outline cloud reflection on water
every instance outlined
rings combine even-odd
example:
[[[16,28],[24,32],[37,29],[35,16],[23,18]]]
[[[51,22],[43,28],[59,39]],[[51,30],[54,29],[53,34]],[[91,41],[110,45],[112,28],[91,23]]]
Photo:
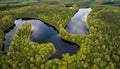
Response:
[[[79,9],[79,10],[71,19],[71,20],[68,24],[66,28],[66,29],[69,33],[78,34],[88,34],[89,32],[89,31],[86,25],[86,19],[88,14],[90,13],[91,9],[92,8],[81,8],[83,9]]]
[[[32,31],[31,29],[32,32],[30,36],[30,40],[34,42],[41,43],[46,43],[50,42],[53,43],[56,49],[55,55],[54,53],[51,57],[52,58],[62,58],[62,54],[69,53],[70,53],[70,55],[77,53],[77,52],[79,49],[77,45],[74,45],[70,43],[67,43],[63,41],[62,40],[60,37],[58,32],[52,28],[53,27],[48,26],[39,20],[34,20],[36,19],[32,20],[27,20],[17,19],[19,20],[15,20],[15,23],[16,25],[12,30],[5,34],[5,45],[4,52],[8,52],[7,51],[9,47],[10,43],[11,40],[10,40],[13,36],[16,30],[22,26],[22,24],[28,22],[32,24]]]

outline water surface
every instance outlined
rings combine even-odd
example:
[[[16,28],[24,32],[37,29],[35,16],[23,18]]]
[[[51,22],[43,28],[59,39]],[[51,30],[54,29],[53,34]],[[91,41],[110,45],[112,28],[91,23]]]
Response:
[[[66,27],[66,29],[69,33],[76,34],[88,34],[89,32],[89,31],[86,25],[86,21],[87,17],[91,10],[91,8],[83,8],[79,9],[79,10],[71,19],[71,20]]]
[[[62,54],[69,53],[71,55],[76,54],[79,49],[79,48],[80,47],[75,44],[71,43],[67,41],[64,41],[59,35],[59,34],[53,27],[49,26],[46,24],[39,20],[33,19],[18,19],[16,20],[15,21],[15,25],[9,32],[5,34],[5,38],[4,45],[5,46],[3,50],[3,53],[7,53],[7,51],[8,51],[11,40],[17,29],[21,27],[23,23],[24,23],[28,22],[32,24],[32,31],[31,29],[32,33],[30,35],[30,40],[34,42],[41,43],[46,43],[50,42],[53,43],[56,49],[56,52],[50,57],[53,58],[62,58]],[[69,33],[76,34],[88,34],[89,32],[89,31],[86,25],[86,19],[88,14],[90,13],[91,9],[92,8],[81,8],[83,9],[79,9],[79,10],[71,19],[71,20],[66,27],[66,29]]]
[[[55,29],[50,26],[46,25],[46,24],[39,20],[33,19],[29,20],[25,20],[20,19],[16,20],[15,21],[15,27],[9,31],[9,32],[5,34],[5,38],[4,45],[5,45],[3,53],[6,53],[8,51],[11,40],[17,29],[21,27],[22,25],[23,24],[27,22],[30,22],[32,25],[32,30],[31,30],[32,32],[30,36],[30,40],[34,42],[41,43],[46,43],[50,42],[53,43],[56,49],[56,52],[50,57],[53,58],[62,58],[62,54],[69,53],[71,55],[77,53],[77,52],[79,49],[79,47],[75,44],[71,44],[73,43],[63,41],[59,35],[59,34]]]

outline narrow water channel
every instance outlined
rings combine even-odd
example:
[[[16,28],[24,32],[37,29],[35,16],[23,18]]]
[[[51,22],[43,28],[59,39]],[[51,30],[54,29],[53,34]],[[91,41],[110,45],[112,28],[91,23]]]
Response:
[[[89,34],[89,32],[88,28],[86,24],[87,17],[90,12],[92,9],[90,8],[83,8],[79,9],[79,10],[71,19],[71,20],[66,27],[67,32],[71,33],[72,34]]]

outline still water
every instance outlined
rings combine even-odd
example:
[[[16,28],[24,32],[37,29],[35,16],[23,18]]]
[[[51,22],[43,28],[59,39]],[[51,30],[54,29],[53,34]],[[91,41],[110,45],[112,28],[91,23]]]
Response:
[[[27,22],[31,23],[32,27],[32,31],[31,29],[32,33],[30,35],[30,40],[34,42],[41,43],[46,43],[50,42],[53,43],[56,49],[56,52],[49,58],[62,58],[62,54],[69,53],[71,55],[76,54],[79,49],[79,48],[80,47],[75,44],[71,43],[67,41],[65,41],[60,37],[58,32],[53,28],[52,27],[47,25],[41,21],[40,20],[32,19],[27,20],[25,19],[19,19],[15,20],[15,25],[10,31],[5,34],[5,38],[4,45],[3,53],[7,53],[8,50],[10,45],[11,40],[15,33],[17,29],[21,27],[23,23]],[[87,14],[88,16],[89,12],[90,14],[91,8],[81,8],[83,9],[79,9],[79,10],[71,19],[71,20],[66,27],[66,29],[69,33],[76,34],[89,34],[89,31],[86,25]]]
[[[79,46],[78,46],[75,44],[69,42],[63,41],[61,37],[60,37],[58,32],[53,28],[47,25],[41,21],[39,20],[33,19],[29,20],[25,20],[19,19],[17,20],[15,20],[15,24],[14,28],[9,31],[9,32],[5,34],[5,38],[4,45],[5,46],[3,52],[3,53],[7,53],[7,51],[8,51],[11,40],[15,33],[17,29],[21,27],[23,23],[24,24],[26,22],[27,22],[31,23],[32,27],[32,31],[31,29],[32,32],[30,36],[30,40],[34,42],[41,43],[46,43],[50,42],[53,43],[56,49],[56,52],[50,57],[53,58],[62,58],[62,54],[69,53],[71,55],[77,53],[78,49],[79,51]]]
[[[89,34],[89,31],[86,25],[86,20],[88,15],[92,9],[90,8],[83,8],[79,9],[79,10],[71,19],[71,20],[66,27],[67,32],[71,33],[72,34]]]

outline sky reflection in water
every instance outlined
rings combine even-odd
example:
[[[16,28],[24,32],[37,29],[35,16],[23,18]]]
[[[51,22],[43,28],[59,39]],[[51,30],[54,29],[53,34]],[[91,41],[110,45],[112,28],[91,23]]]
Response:
[[[89,32],[89,31],[86,25],[86,19],[88,14],[90,13],[91,9],[92,8],[83,8],[79,9],[79,10],[71,19],[71,20],[68,24],[66,28],[66,29],[69,33],[76,34],[88,34]]]
[[[27,20],[17,19],[19,20],[15,20],[15,24],[16,26],[11,30],[7,33],[5,34],[5,38],[4,45],[5,45],[3,53],[6,53],[9,48],[10,43],[13,36],[16,30],[21,27],[23,23],[28,22],[30,22],[32,25],[32,30],[31,30],[32,32],[30,36],[30,40],[34,42],[42,43],[46,43],[49,42],[53,43],[56,49],[55,55],[54,53],[51,57],[52,58],[62,58],[62,54],[69,53],[71,55],[77,53],[77,52],[79,49],[80,48],[76,45],[74,45],[72,44],[67,42],[67,43],[63,41],[60,37],[58,32],[52,28],[53,27],[48,26],[39,20],[31,19],[32,20]],[[78,34],[88,34],[89,32],[89,31],[86,25],[86,19],[88,14],[90,13],[91,9],[92,8],[81,8],[83,9],[79,9],[79,11],[72,17],[70,22],[68,24],[66,28],[66,29],[69,33]]]
[[[16,30],[21,27],[23,23],[28,22],[30,22],[32,25],[32,34],[30,36],[30,40],[34,42],[43,43],[52,42],[54,45],[56,49],[55,55],[54,53],[51,57],[52,58],[62,58],[62,54],[69,53],[70,53],[70,55],[77,53],[77,52],[79,49],[80,48],[76,45],[70,44],[72,43],[67,43],[61,40],[60,36],[59,36],[58,32],[51,27],[46,25],[42,22],[39,20],[34,20],[36,19],[32,20],[27,20],[17,19],[19,20],[15,20],[15,22],[16,26],[11,30],[7,33],[5,35],[5,42],[4,40],[5,47],[3,52],[7,52],[8,49],[10,44],[10,40],[13,36]]]

